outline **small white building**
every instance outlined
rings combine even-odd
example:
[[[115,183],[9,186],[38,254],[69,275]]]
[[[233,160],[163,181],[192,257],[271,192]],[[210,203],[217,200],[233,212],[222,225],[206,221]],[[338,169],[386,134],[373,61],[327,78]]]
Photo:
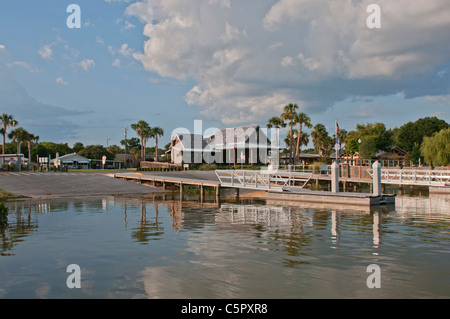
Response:
[[[63,166],[68,165],[66,166],[70,169],[90,169],[91,167],[91,160],[85,157],[81,156],[76,153],[72,153],[57,157],[51,160],[51,165],[59,167],[59,166]]]
[[[23,165],[27,165],[28,163],[28,158],[27,158],[22,154],[0,154],[0,169],[5,167],[8,166],[13,165],[13,166],[17,165],[18,161],[20,160],[20,164]]]

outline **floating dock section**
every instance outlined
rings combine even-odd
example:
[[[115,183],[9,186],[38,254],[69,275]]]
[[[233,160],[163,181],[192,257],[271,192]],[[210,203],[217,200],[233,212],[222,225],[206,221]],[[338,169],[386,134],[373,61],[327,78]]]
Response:
[[[289,189],[283,192],[266,192],[266,199],[271,200],[295,202],[304,202],[326,204],[349,206],[370,206],[391,204],[395,204],[395,195],[388,195],[382,194],[381,179],[381,166],[378,161],[373,164],[373,193],[367,193],[345,192],[339,192],[339,166],[335,161],[331,167],[331,191],[315,191],[302,188],[297,190]]]
[[[330,204],[350,206],[369,206],[391,204],[395,204],[395,195],[376,195],[364,193],[335,192],[319,191],[314,191],[305,189],[297,192],[266,192],[266,199],[271,200],[296,202],[294,201],[326,204]]]
[[[445,186],[430,186],[429,189],[430,194],[446,194],[450,195],[450,183],[446,183]]]

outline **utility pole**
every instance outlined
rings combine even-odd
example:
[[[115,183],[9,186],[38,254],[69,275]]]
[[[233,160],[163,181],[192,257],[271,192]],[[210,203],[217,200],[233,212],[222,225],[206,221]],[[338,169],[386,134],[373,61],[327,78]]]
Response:
[[[128,127],[126,127],[124,128],[125,144],[125,153],[124,157],[125,163],[125,169],[129,168],[127,166],[127,131]]]

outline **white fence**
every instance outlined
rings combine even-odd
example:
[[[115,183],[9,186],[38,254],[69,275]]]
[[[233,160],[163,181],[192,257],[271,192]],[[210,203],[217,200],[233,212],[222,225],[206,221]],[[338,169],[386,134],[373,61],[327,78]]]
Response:
[[[415,185],[420,186],[444,186],[450,184],[450,170],[425,170],[403,169],[381,169],[381,179],[383,184]],[[373,177],[372,169],[368,169],[368,173]]]

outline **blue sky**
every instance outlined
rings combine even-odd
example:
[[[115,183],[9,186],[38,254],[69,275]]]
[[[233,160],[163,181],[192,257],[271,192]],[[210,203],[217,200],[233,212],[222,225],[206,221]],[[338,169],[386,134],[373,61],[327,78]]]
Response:
[[[314,123],[323,123],[332,134],[336,117],[341,128],[354,129],[356,124],[381,121],[391,128],[427,116],[436,116],[450,122],[450,20],[450,5],[447,0],[417,0],[412,7],[407,0],[377,2],[382,9],[380,30],[366,27],[366,6],[374,1],[263,0],[259,1],[207,0],[143,0],[139,1],[103,0],[16,0],[1,2],[0,7],[0,112],[12,113],[23,127],[46,141],[92,144],[118,144],[123,137],[125,127],[143,119],[166,130],[161,143],[167,143],[173,130],[181,126],[192,130],[195,118],[203,120],[203,127],[225,127],[253,124],[265,125],[268,118],[279,114],[286,103],[297,103],[303,111],[310,115]],[[68,29],[66,7],[73,2],[81,7],[81,29]],[[129,127],[128,137],[136,136]]]

